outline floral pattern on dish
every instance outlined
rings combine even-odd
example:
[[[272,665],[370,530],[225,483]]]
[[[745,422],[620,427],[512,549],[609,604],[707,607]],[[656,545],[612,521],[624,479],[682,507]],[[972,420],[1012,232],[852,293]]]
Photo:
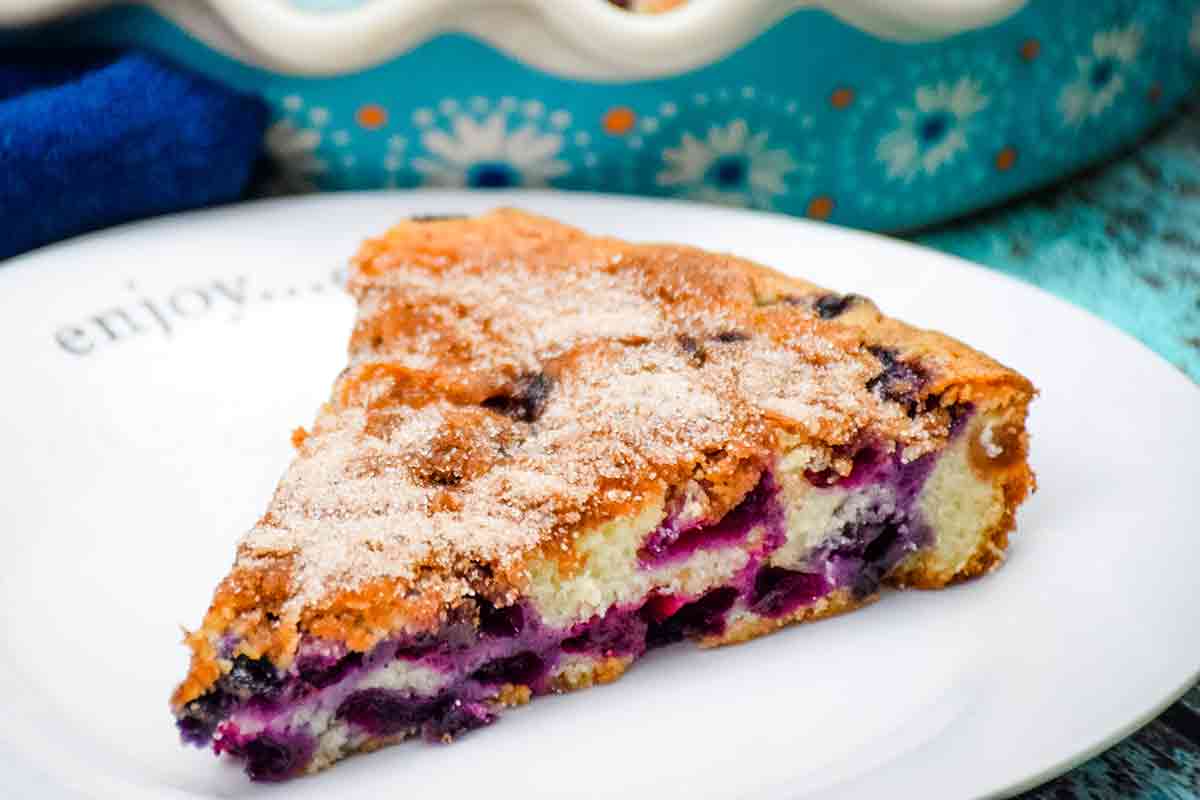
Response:
[[[1096,33],[1092,38],[1090,51],[1076,58],[1076,77],[1062,89],[1058,99],[1058,108],[1066,125],[1078,126],[1087,121],[1101,117],[1127,88],[1128,82],[1127,73],[1136,63],[1142,47],[1143,33],[1139,24],[1131,24],[1126,26]]]
[[[798,165],[787,146],[773,147],[767,131],[751,132],[745,120],[738,117],[724,126],[713,124],[702,138],[684,131],[678,146],[666,148],[661,152],[665,168],[657,173],[656,180],[659,186],[672,188],[688,198],[724,204],[771,208],[775,198],[787,193],[787,176],[796,170]]]
[[[951,163],[970,146],[973,119],[990,104],[990,98],[982,91],[980,82],[968,76],[964,76],[953,82],[945,81],[919,87],[915,90],[912,105],[895,109],[898,125],[880,139],[875,151],[876,159],[885,165],[887,178],[910,182],[919,175],[934,176],[942,167]]]
[[[942,208],[959,204],[990,180],[1008,179],[1017,164],[1014,130],[1010,127],[1013,97],[1006,89],[1012,79],[1015,59],[975,52],[966,46],[925,59],[914,60],[900,73],[866,86],[842,87],[831,95],[831,106],[842,120],[837,161],[842,209],[856,216],[867,214],[886,221],[885,227],[902,228],[917,224]]]
[[[473,98],[464,108],[456,101],[444,101],[438,106],[443,123],[428,109],[418,109],[413,118],[422,129],[420,142],[424,153],[413,158],[411,163],[426,185],[479,188],[544,187],[570,171],[570,163],[561,157],[566,142],[561,129],[569,126],[569,119],[556,112],[546,115],[543,106],[534,100],[519,104],[512,98],[495,105],[485,98]]]
[[[759,209],[778,209],[811,192],[822,149],[811,132],[812,118],[800,112],[799,105],[790,99],[746,86],[714,88],[664,100],[638,117],[637,127],[625,136],[627,147],[640,153],[630,165],[629,185],[633,191]]]
[[[315,191],[318,187],[317,178],[327,172],[329,165],[318,153],[322,140],[322,133],[314,128],[298,127],[291,119],[283,118],[275,121],[267,130],[264,139],[264,148],[271,164],[271,170],[264,182],[264,187],[269,194],[289,194]]]

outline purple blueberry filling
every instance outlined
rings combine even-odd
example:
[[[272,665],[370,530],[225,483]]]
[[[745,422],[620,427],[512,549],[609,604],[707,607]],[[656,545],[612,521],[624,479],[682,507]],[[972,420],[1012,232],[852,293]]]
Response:
[[[543,659],[535,653],[528,651],[489,661],[471,673],[471,679],[485,685],[534,685],[543,677],[547,670],[547,666]]]
[[[513,605],[505,607],[497,607],[485,600],[480,600],[479,605],[480,629],[483,635],[497,637],[513,637],[519,634],[524,626],[524,612],[522,607],[518,605]]]
[[[438,707],[437,712],[422,726],[422,734],[427,741],[448,741],[466,732],[488,725],[496,719],[496,715],[485,703],[457,698],[447,697]]]
[[[266,658],[252,659],[244,655],[239,655],[234,658],[232,667],[226,678],[228,685],[234,693],[248,695],[271,695],[277,693],[282,683],[273,664]]]
[[[342,680],[348,673],[362,665],[362,654],[352,652],[340,658],[314,656],[298,659],[297,670],[300,680],[312,687],[318,689],[322,689],[335,684]]]
[[[237,698],[217,688],[188,703],[177,723],[184,743],[200,746],[208,744],[220,723],[234,710],[238,702]]]
[[[873,346],[867,349],[881,362],[882,371],[865,384],[867,389],[874,392],[882,398],[903,405],[910,417],[914,417],[919,409],[918,391],[925,385],[927,378],[924,372],[917,366],[900,360],[896,351],[883,347]]]
[[[806,471],[805,476],[808,481],[815,486],[823,488],[837,486],[847,489],[857,488],[877,479],[877,467],[881,464],[880,454],[870,446],[857,449],[851,456],[852,464],[850,473],[844,476],[832,468],[818,471]]]
[[[698,597],[654,593],[639,605],[616,607],[565,630],[547,627],[532,606],[499,606],[477,598],[478,626],[471,617],[447,624],[439,633],[383,642],[365,655],[314,640],[303,644],[292,668],[281,675],[269,661],[236,655],[231,669],[210,692],[186,705],[177,724],[185,742],[202,745],[212,740],[215,750],[242,759],[252,780],[273,781],[295,776],[307,765],[317,745],[311,734],[290,729],[290,712],[300,703],[318,703],[335,710],[335,717],[376,739],[417,732],[429,741],[442,741],[494,721],[496,690],[507,684],[526,686],[537,694],[553,691],[552,672],[564,656],[640,657],[646,650],[693,637],[721,635],[736,608],[769,618],[782,617],[844,587],[860,598],[874,592],[899,561],[929,541],[930,529],[912,509],[936,457],[929,455],[906,464],[869,446],[854,452],[851,474],[811,473],[806,476],[816,486],[871,490],[873,501],[856,510],[822,548],[794,568],[768,564],[768,557],[785,542],[785,514],[774,477],[768,469],[744,499],[720,520],[682,523],[677,509],[647,539],[638,556],[645,567],[684,560],[697,551],[743,543],[756,527],[765,531],[745,567],[729,585],[713,589]],[[399,660],[445,674],[445,685],[432,697],[386,688],[354,689],[357,678]],[[960,432],[970,408],[951,409],[952,431]],[[241,734],[236,720],[257,720],[254,734]]]
[[[315,748],[315,741],[309,736],[275,732],[259,734],[251,737],[243,737],[235,730],[223,731],[221,737],[214,742],[214,749],[217,753],[226,752],[244,761],[246,774],[254,781],[267,782],[282,781],[300,774],[311,758]]]
[[[871,475],[871,481],[890,488],[890,493],[881,495],[874,503],[860,510],[853,522],[847,525],[833,543],[823,548],[811,557],[811,563],[822,566],[821,572],[834,588],[849,587],[858,599],[873,594],[879,587],[883,579],[899,562],[931,541],[932,533],[925,522],[913,510],[917,496],[933,468],[937,456],[930,454],[905,464],[901,463],[898,456],[879,458],[862,470]]]
[[[827,573],[833,575],[838,585],[849,586],[856,597],[866,597],[878,589],[883,578],[904,556],[918,548],[925,537],[920,535],[921,531],[915,530],[902,515],[880,513],[878,522],[863,522],[856,526],[847,537],[848,541],[824,555],[828,562]]]
[[[805,572],[773,566],[767,566],[760,570],[755,579],[749,605],[750,611],[765,617],[781,617],[805,605],[811,604],[828,593],[832,588],[824,576],[818,573]]]
[[[650,534],[639,552],[639,557],[644,566],[657,566],[683,560],[699,550],[725,547],[743,541],[756,526],[764,525],[777,541],[771,543],[776,547],[782,543],[781,521],[783,512],[777,499],[778,488],[770,471],[765,469],[758,484],[732,509],[717,521],[694,520],[681,522],[678,511],[673,511],[655,531]]]
[[[741,594],[735,587],[723,587],[711,590],[696,600],[679,606],[674,612],[658,619],[650,603],[643,607],[643,614],[647,621],[645,638],[646,647],[650,648],[677,642],[689,637],[697,636],[718,635],[724,632],[728,613]]]
[[[299,738],[291,739],[282,739],[269,735],[262,735],[245,743],[242,754],[246,762],[246,771],[251,779],[261,781],[278,781],[294,776],[304,767],[311,756],[312,744],[309,740]]]
[[[373,688],[354,692],[341,703],[336,712],[337,717],[377,737],[389,736],[408,731],[423,724],[434,716],[441,701],[440,697],[433,698],[414,696],[410,693],[380,688]]]
[[[573,627],[570,631],[571,635],[559,644],[563,652],[571,654],[593,654],[605,657],[630,655],[639,656],[644,652],[646,645],[646,625],[641,616],[641,609],[620,610],[613,608],[603,615],[598,615]]]
[[[395,690],[373,688],[354,692],[341,703],[335,716],[375,737],[385,737],[420,730],[426,740],[439,741],[487,725],[495,719],[495,715],[485,703],[444,693],[431,697],[423,697]]]

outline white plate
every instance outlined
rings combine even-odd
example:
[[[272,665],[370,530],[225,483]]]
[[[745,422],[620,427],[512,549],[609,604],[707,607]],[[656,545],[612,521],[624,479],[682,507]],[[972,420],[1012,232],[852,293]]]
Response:
[[[881,238],[772,216],[650,201],[561,194],[394,193],[326,196],[262,203],[157,220],[67,243],[0,266],[3,412],[0,427],[0,780],[14,797],[471,797],[974,797],[1014,791],[1065,769],[1146,721],[1185,688],[1200,667],[1200,616],[1195,610],[1200,392],[1167,364],[1105,324],[1037,290],[952,258]],[[741,253],[838,289],[869,294],[889,313],[952,333],[1027,373],[1044,392],[1032,412],[1033,458],[1042,489],[1022,511],[1008,566],[986,579],[943,592],[892,593],[871,609],[713,652],[681,646],[654,653],[613,686],[538,701],[448,748],[413,743],[359,758],[279,790],[247,783],[238,770],[177,742],[166,699],[187,665],[178,626],[198,624],[214,586],[232,560],[234,539],[256,519],[289,457],[289,431],[310,419],[341,366],[353,308],[332,277],[361,239],[409,213],[482,210],[500,202],[524,206],[599,231],[642,240],[676,240]]]

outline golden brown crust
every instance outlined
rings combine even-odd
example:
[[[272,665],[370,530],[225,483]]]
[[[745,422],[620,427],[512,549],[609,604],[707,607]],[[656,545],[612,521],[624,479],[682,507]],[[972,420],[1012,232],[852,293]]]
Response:
[[[743,259],[680,246],[627,244],[514,210],[500,210],[475,219],[403,223],[361,246],[348,285],[360,306],[347,366],[312,428],[292,434],[298,455],[262,519],[240,544],[236,568],[218,590],[201,629],[186,639],[193,652],[191,672],[172,698],[177,707],[208,689],[223,669],[216,642],[234,633],[239,651],[288,665],[303,633],[365,649],[394,631],[432,631],[474,594],[509,603],[529,580],[524,564],[554,551],[570,562],[575,533],[587,525],[617,516],[694,479],[706,488],[715,515],[740,500],[782,436],[829,452],[867,437],[898,444],[909,458],[940,448],[949,434],[949,408],[962,402],[1009,415],[1019,438],[1032,388],[1025,378],[953,339],[889,320],[866,298],[850,299],[836,319],[825,319],[815,309],[835,294]],[[994,562],[1032,478],[1023,457],[997,475],[1010,507],[958,578],[985,570]],[[889,359],[911,365],[921,377],[902,402],[871,388]],[[914,567],[900,581],[909,585],[940,585],[955,578]]]
[[[532,692],[529,686],[523,685],[505,684],[500,689],[495,698],[495,702],[503,707],[514,707],[527,704],[530,700],[532,696]]]
[[[851,611],[869,604],[878,599],[878,594],[856,599],[849,589],[838,589],[813,604],[799,609],[789,614],[775,618],[748,616],[732,621],[723,633],[701,639],[699,643],[703,647],[715,647],[741,643],[762,636],[789,625],[817,621]]]
[[[616,656],[608,656],[597,660],[581,668],[561,671],[550,680],[551,691],[564,692],[610,683],[622,676],[634,660],[631,656],[620,657]]]
[[[237,652],[229,655],[245,654],[254,658],[265,656],[283,662],[288,661],[300,634],[294,626],[279,625],[279,611],[288,595],[291,579],[285,562],[273,566],[249,570],[236,567],[220,584],[200,630],[185,635],[184,641],[192,653],[189,673],[172,695],[172,705],[178,707],[201,695],[221,676],[217,643],[222,636],[229,634],[241,638]]]

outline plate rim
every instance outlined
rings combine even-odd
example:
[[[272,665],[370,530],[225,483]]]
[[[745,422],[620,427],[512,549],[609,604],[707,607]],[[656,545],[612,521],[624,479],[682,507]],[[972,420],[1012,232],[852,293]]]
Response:
[[[203,224],[209,219],[239,213],[248,208],[307,206],[395,198],[411,204],[412,198],[421,198],[434,207],[467,203],[471,206],[520,205],[524,197],[539,205],[563,202],[562,217],[570,219],[575,207],[616,208],[621,206],[672,207],[678,212],[731,219],[746,218],[814,232],[816,236],[836,238],[838,248],[864,238],[883,248],[900,248],[918,258],[964,269],[980,280],[995,281],[1050,301],[1055,313],[1072,315],[1090,325],[1098,324],[1135,346],[1140,355],[1161,363],[1181,390],[1194,392],[1200,401],[1200,386],[1178,367],[1138,339],[1093,312],[1040,287],[956,255],[888,236],[775,213],[698,204],[685,200],[549,190],[525,190],[484,193],[461,190],[405,190],[387,189],[265,198],[134,221],[67,239],[0,262],[0,288],[32,279],[29,270],[46,269],[38,263],[49,260],[51,270],[64,253],[179,224]],[[1059,758],[1052,763],[1008,778],[1003,785],[989,788],[983,796],[1013,796],[1067,772],[1123,740],[1162,714],[1200,679],[1200,664],[1195,664],[1176,688],[1149,704],[1144,711],[1114,726],[1068,756]],[[180,266],[176,262],[160,265],[161,275],[169,275]],[[37,762],[25,761],[31,769],[26,778],[36,776]],[[19,747],[7,751],[21,759],[28,754]],[[62,797],[69,797],[70,783],[61,784]],[[787,274],[799,271],[794,269],[780,269]]]
[[[473,204],[478,197],[496,198],[491,207],[506,206],[505,198],[518,200],[525,197],[548,200],[562,200],[569,204],[666,206],[692,212],[745,218],[813,230],[849,240],[866,239],[885,247],[896,247],[953,263],[977,275],[1029,291],[1059,306],[1062,310],[1101,325],[1139,347],[1147,355],[1166,366],[1185,385],[1200,391],[1200,384],[1144,342],[1093,311],[1057,295],[1042,287],[962,256],[882,232],[858,229],[824,221],[797,217],[776,211],[710,204],[676,197],[658,197],[578,190],[543,189],[479,190],[415,187],[348,190],[253,198],[210,207],[172,212],[142,219],[128,221],[43,245],[0,261],[0,284],[13,269],[22,272],[31,268],[30,263],[73,247],[191,220],[234,213],[246,208],[315,204],[351,199],[386,197],[429,197],[436,203],[439,199],[470,198]],[[173,262],[166,269],[176,268]]]

